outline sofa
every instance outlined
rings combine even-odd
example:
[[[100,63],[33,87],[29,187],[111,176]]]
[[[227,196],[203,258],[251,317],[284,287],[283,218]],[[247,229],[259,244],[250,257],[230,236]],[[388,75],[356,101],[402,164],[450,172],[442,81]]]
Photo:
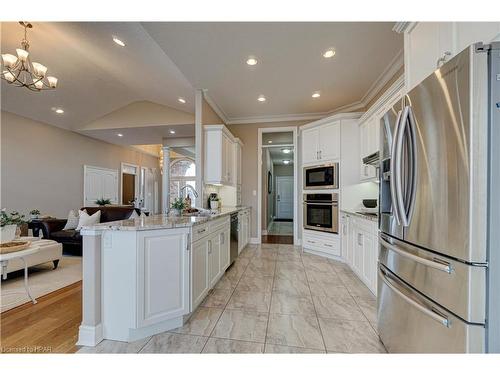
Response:
[[[82,237],[79,231],[73,229],[67,230],[63,230],[64,226],[66,225],[67,219],[44,219],[32,226],[34,236],[39,236],[39,230],[42,230],[43,238],[53,240],[62,244],[64,253],[68,253],[76,255],[82,255]],[[81,210],[85,209],[89,215],[91,215],[98,211],[101,211],[100,222],[101,223],[128,219],[134,210],[140,215],[140,210],[130,206],[98,206],[96,207],[83,207]]]

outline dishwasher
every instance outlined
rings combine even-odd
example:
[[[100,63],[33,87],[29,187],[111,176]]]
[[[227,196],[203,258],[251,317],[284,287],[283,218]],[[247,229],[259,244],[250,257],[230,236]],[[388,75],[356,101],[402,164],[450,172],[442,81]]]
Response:
[[[230,226],[230,264],[232,264],[238,256],[238,251],[239,245],[238,241],[239,237],[239,226],[238,213],[233,213],[232,215],[231,213]]]

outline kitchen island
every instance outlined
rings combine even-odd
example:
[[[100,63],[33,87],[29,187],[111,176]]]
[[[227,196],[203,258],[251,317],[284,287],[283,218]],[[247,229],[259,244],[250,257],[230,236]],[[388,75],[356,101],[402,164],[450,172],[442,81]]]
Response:
[[[247,207],[226,207],[212,215],[171,217],[163,215],[104,223],[82,228],[83,244],[83,318],[79,331],[78,345],[94,346],[104,339],[129,342],[180,327],[201,302],[230,265],[229,253],[230,235],[230,214],[237,211],[247,212]]]

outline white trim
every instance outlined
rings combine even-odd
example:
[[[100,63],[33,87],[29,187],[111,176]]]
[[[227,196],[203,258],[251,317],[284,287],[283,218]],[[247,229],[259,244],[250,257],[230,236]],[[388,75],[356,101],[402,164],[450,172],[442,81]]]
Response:
[[[250,238],[250,244],[260,244],[261,242],[262,241],[258,238]]]
[[[79,331],[78,340],[76,345],[81,346],[87,346],[94,347],[102,341],[103,341],[103,328],[101,323],[95,326],[79,325]]]
[[[403,75],[397,79],[377,100],[359,119],[360,124],[370,117],[384,105],[385,105],[387,101],[394,97],[398,92],[403,90],[405,82]]]
[[[257,218],[257,243],[261,243],[262,231],[262,220],[261,216],[262,206],[262,137],[263,133],[292,132],[293,136],[294,153],[293,158],[293,168],[294,172],[293,179],[294,189],[293,206],[294,204],[293,213],[293,230],[294,244],[296,244],[298,240],[298,172],[298,128],[294,126],[290,126],[288,127],[281,127],[259,128],[258,131],[258,143],[257,147],[258,161],[258,187]]]
[[[325,116],[331,112],[318,112],[316,113],[290,114],[284,114],[264,116],[255,116],[239,117],[229,118],[226,123],[230,125],[237,124],[265,123],[280,122],[291,121],[312,120],[321,118]]]
[[[208,94],[208,90],[206,89],[202,89],[204,98],[209,105],[225,124],[227,124],[229,119],[227,115],[217,104]]]
[[[205,198],[204,175],[204,133],[202,121],[203,95],[203,90],[196,90],[195,93],[195,163],[197,167],[196,174],[196,184],[200,197],[201,207],[205,207]]]
[[[268,230],[262,230],[262,235],[267,235],[268,234]]]
[[[134,175],[135,175],[134,198],[138,198],[136,196],[137,190],[139,183],[139,166],[134,164],[123,162],[121,162],[120,175],[120,180],[119,195],[120,199],[119,201],[123,206],[123,177],[124,167],[130,167],[135,168],[136,171]],[[137,202],[137,200],[134,205],[134,207],[136,206]]]
[[[392,29],[394,31],[397,33],[406,33],[411,32],[418,22],[410,22],[404,21],[402,22],[396,22]]]
[[[307,124],[300,126],[300,130],[302,131],[303,130],[330,123],[334,121],[342,120],[346,120],[359,119],[363,114],[363,112],[350,112],[348,113],[341,113],[335,114]]]

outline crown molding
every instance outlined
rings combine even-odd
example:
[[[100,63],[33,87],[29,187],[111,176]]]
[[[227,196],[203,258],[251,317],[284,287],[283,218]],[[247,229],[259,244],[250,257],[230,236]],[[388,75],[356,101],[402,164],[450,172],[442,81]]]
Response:
[[[229,117],[216,103],[208,94],[208,90],[203,89],[204,96],[207,102],[212,108],[227,125],[244,124],[263,123],[282,122],[297,121],[316,120],[325,118],[329,118],[334,115],[341,112],[350,112],[365,111],[367,106],[397,72],[400,68],[404,66],[404,54],[402,48],[368,89],[361,99],[355,102],[338,107],[326,112],[322,112],[295,114],[285,114],[262,116]],[[398,81],[404,78],[399,76]]]
[[[406,22],[396,22],[392,30],[396,32],[396,33],[400,33],[411,32],[411,30],[415,27],[418,22],[408,22],[404,21]]]
[[[360,118],[364,113],[365,112],[342,112],[344,113],[339,113],[331,115],[332,116],[325,117],[313,122],[300,126],[300,131],[307,129],[311,127],[315,127],[321,125],[329,123],[333,121],[344,120],[355,120]]]

